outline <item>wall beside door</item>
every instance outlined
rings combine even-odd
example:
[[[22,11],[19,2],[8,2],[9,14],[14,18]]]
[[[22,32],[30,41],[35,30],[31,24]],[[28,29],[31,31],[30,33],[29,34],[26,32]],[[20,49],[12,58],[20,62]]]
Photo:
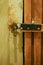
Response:
[[[8,21],[8,1],[6,0],[0,0],[0,65],[8,65],[8,56],[9,52],[8,47],[9,43],[8,45],[8,33],[9,35],[8,28],[8,23],[7,25]]]
[[[22,19],[23,13],[22,15],[23,11],[23,0],[8,0],[10,1],[6,0],[0,0],[0,65],[20,65],[18,64],[23,65],[23,52],[22,48],[23,46],[22,37],[22,33],[16,35],[18,36],[15,37],[13,36],[13,32],[12,34],[10,30],[9,32],[8,25],[9,22],[14,22],[19,23],[17,22],[22,23]]]

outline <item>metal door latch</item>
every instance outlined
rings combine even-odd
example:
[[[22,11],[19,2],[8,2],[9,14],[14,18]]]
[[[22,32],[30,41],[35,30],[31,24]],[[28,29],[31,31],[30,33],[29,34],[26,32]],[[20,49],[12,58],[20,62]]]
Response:
[[[10,27],[12,28],[12,32],[16,34],[15,35],[21,30],[37,30],[35,31],[39,30],[37,31],[41,30],[41,25],[39,24],[17,24],[13,23]]]
[[[12,28],[12,32],[13,31],[17,29],[24,30],[41,30],[41,25],[39,24],[14,24],[14,22],[10,27]]]
[[[20,32],[21,28],[20,24],[15,24],[14,22],[11,26],[10,24],[10,28],[13,29],[11,31],[14,35],[15,36]]]

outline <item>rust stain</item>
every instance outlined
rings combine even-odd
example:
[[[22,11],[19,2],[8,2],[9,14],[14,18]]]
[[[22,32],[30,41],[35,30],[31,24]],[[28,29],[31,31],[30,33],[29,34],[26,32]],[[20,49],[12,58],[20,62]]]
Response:
[[[19,4],[13,3],[15,4],[10,3],[8,10],[9,22],[20,23],[21,22],[20,18],[21,20],[21,15],[23,7],[23,4],[21,0],[20,2],[17,3]],[[18,13],[19,13],[19,14],[18,15]]]
[[[10,2],[9,2],[9,8],[8,8],[8,18],[9,18],[8,24],[12,24],[12,23],[21,23],[22,22],[22,16],[23,14],[22,14],[22,11],[23,9],[22,8],[23,8],[23,4],[22,3],[23,1],[22,0],[10,0]],[[13,48],[12,49],[10,48],[11,49],[11,52],[9,53],[14,54],[14,60],[12,61],[12,58],[10,59],[11,61],[9,61],[13,63],[13,61],[14,61],[14,65],[16,64],[16,65],[19,65],[19,64],[22,65],[23,64],[23,61],[22,61],[23,59],[22,59],[22,53],[21,53],[22,51],[21,50],[22,49],[22,43],[20,43],[20,38],[22,42],[22,37],[20,37],[21,36],[21,34],[16,37],[16,38],[14,36],[13,41],[15,41],[13,42],[14,43],[14,52],[12,53],[12,50]],[[20,58],[20,60],[18,60]],[[21,47],[20,44],[21,44]],[[18,55],[18,54],[20,54]],[[12,57],[12,55],[11,56]],[[12,45],[12,44],[11,44]],[[20,50],[20,51],[19,51]],[[20,51],[21,51],[21,52]]]

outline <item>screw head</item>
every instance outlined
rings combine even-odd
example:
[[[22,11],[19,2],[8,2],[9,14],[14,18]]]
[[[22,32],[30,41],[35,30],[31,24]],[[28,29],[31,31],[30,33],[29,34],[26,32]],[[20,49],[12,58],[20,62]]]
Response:
[[[17,24],[18,28],[20,27],[20,24]]]
[[[34,22],[36,21],[32,20],[32,24],[34,24]]]
[[[40,28],[36,28],[39,30],[40,30]]]
[[[27,27],[27,31],[28,30],[31,28]]]
[[[21,27],[21,31],[23,28],[24,27]]]

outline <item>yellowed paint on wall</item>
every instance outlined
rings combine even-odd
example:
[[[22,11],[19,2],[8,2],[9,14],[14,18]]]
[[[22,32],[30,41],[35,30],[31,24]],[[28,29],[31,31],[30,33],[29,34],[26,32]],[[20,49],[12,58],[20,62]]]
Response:
[[[22,17],[23,13],[22,15],[23,11],[23,1],[21,0],[0,0],[0,65],[23,65],[23,53],[22,46],[23,48],[22,39],[22,34],[21,36],[22,33],[16,35],[18,36],[14,37],[12,33],[11,34],[11,30],[10,32],[8,28],[8,23],[11,22],[19,23],[17,22],[22,23]]]

